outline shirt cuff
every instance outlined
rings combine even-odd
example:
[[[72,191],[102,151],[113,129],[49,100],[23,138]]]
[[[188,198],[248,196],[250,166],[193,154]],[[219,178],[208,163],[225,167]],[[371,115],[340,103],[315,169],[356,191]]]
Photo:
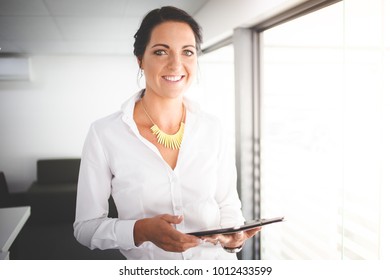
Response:
[[[133,233],[136,220],[118,220],[115,225],[115,232],[117,240],[118,247],[121,249],[128,250],[136,247],[134,241]]]

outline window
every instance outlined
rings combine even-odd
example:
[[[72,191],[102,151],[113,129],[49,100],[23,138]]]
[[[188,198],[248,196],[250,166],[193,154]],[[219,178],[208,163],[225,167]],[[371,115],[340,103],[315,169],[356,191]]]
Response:
[[[389,243],[386,229],[389,210],[383,194],[388,194],[389,172],[389,149],[386,144],[390,139],[389,129],[390,117],[389,113],[390,86],[385,74],[389,75],[389,42],[388,38],[390,9],[388,2],[380,0],[368,1],[357,1],[345,0],[264,31],[260,39],[262,48],[262,67],[260,107],[260,156],[261,216],[266,217],[285,215],[286,222],[265,228],[261,234],[261,259],[380,259],[389,254],[384,246]]]

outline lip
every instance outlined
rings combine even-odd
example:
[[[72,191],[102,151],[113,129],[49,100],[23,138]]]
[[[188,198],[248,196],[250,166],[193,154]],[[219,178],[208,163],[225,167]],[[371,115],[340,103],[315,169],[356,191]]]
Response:
[[[182,81],[184,79],[185,75],[165,75],[161,77],[165,80],[165,81],[174,83]]]

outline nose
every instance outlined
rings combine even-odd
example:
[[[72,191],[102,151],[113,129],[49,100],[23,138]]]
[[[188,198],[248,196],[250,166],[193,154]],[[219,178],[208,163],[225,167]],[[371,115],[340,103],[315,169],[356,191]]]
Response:
[[[171,70],[175,70],[180,69],[180,68],[182,64],[181,57],[180,55],[175,53],[176,54],[172,54],[169,56],[168,67]]]

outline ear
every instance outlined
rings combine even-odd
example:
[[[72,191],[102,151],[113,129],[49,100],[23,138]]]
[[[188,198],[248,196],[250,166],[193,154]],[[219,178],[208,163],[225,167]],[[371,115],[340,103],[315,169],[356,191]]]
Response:
[[[140,69],[142,69],[142,57],[137,57],[137,61]]]

